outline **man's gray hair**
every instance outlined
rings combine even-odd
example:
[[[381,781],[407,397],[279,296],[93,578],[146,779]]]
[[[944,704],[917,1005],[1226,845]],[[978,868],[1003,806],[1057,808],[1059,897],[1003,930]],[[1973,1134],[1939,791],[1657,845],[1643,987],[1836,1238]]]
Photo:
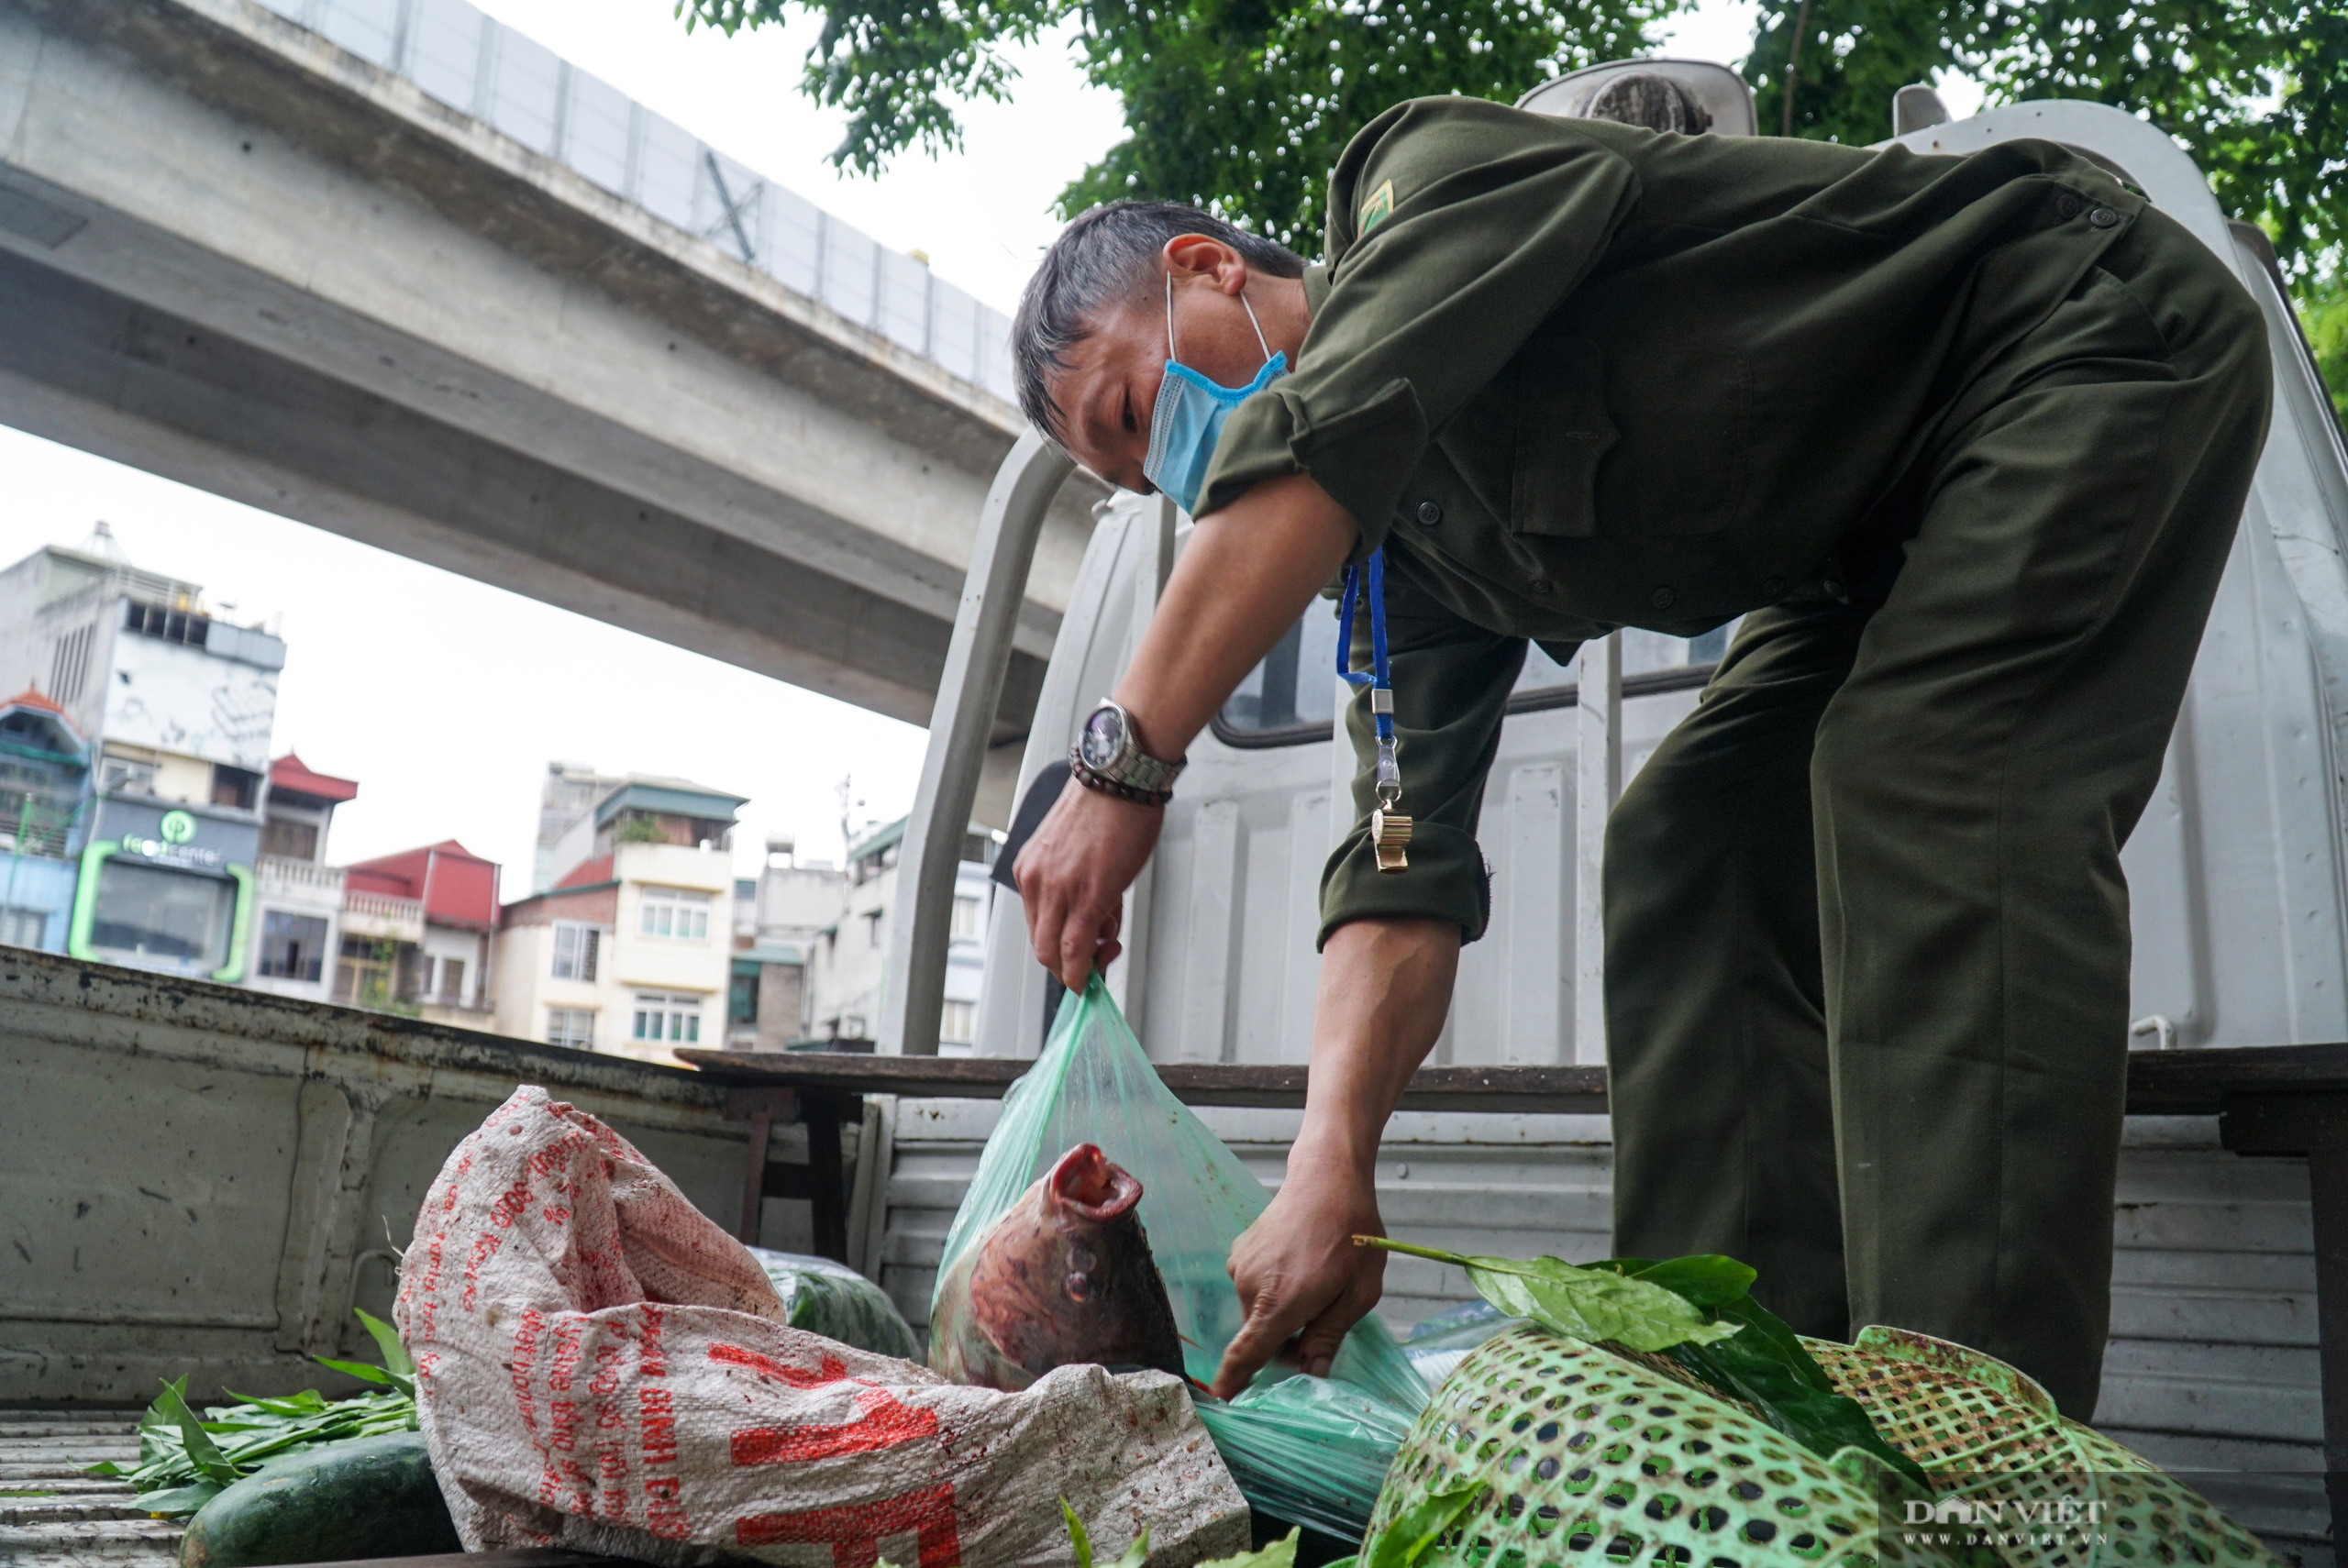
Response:
[[[1171,203],[1121,200],[1088,211],[1070,222],[1049,248],[1024,293],[1010,334],[1018,401],[1028,421],[1055,439],[1064,439],[1064,413],[1049,392],[1047,377],[1069,367],[1066,351],[1090,335],[1100,312],[1155,295],[1164,272],[1161,256],[1166,243],[1186,235],[1202,235],[1231,246],[1254,269],[1282,278],[1301,277],[1305,262],[1290,249],[1191,206]]]

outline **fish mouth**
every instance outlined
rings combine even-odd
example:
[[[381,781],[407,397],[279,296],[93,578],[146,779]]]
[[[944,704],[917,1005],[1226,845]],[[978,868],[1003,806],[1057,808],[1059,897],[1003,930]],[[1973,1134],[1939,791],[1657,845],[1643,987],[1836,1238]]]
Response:
[[[1109,1161],[1099,1146],[1087,1143],[1072,1147],[1057,1162],[1047,1176],[1047,1187],[1057,1204],[1094,1223],[1108,1223],[1132,1211],[1144,1190],[1134,1176]]]

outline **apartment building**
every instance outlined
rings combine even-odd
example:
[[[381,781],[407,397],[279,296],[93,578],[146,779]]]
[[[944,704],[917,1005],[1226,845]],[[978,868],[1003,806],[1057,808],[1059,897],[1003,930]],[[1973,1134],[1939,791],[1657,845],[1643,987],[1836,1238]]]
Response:
[[[888,972],[889,921],[897,913],[896,870],[906,819],[871,827],[848,845],[843,913],[814,936],[807,966],[810,1033],[836,1049],[870,1049],[890,980]],[[983,970],[983,940],[995,890],[990,873],[1002,834],[974,822],[969,825],[958,867],[939,1048],[943,1055],[967,1054],[973,1040]]]
[[[568,867],[549,889],[504,906],[499,912],[493,965],[496,1028],[504,1032],[570,1046],[670,1062],[676,1046],[723,1046],[726,1037],[735,924],[731,837],[735,817],[745,799],[681,779],[637,776],[620,780],[555,837],[557,860]]]
[[[83,957],[236,984],[249,974],[265,771],[284,644],[266,627],[242,624],[205,604],[201,586],[133,568],[102,523],[79,547],[46,547],[0,573],[0,690],[33,689],[86,746],[86,792],[72,822],[74,890],[68,920],[39,919],[41,944]],[[28,859],[46,858],[40,839],[18,848],[20,879]],[[33,934],[29,911],[15,922],[18,934]]]
[[[759,876],[737,880],[727,1045],[732,1049],[777,1051],[806,1039],[812,1031],[807,965],[813,949],[844,912],[847,878],[828,859],[800,860],[793,838],[770,835]]]
[[[334,810],[358,797],[358,782],[313,770],[296,753],[290,752],[271,762],[263,804],[250,976],[247,983],[255,988],[318,1001],[330,1000],[335,976],[334,955],[340,950],[345,897],[345,870],[327,863]]]
[[[350,1005],[414,1012],[430,1021],[482,1030],[493,1027],[490,973],[498,911],[499,866],[451,840],[354,863],[345,868],[345,892],[333,999]]]
[[[7,855],[4,890],[0,889],[0,943],[62,952],[78,884],[79,857],[86,835],[90,747],[56,703],[29,689],[0,704],[0,837]]]

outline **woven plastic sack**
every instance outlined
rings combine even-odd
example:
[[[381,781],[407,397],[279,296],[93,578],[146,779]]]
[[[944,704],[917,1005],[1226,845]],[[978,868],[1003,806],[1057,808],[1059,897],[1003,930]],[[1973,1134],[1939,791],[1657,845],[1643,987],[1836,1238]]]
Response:
[[[1200,1386],[1211,1381],[1245,1314],[1225,1268],[1232,1243],[1266,1208],[1269,1194],[1220,1140],[1167,1088],[1096,974],[1083,993],[1063,1004],[1045,1049],[1032,1069],[1007,1090],[1003,1111],[946,1241],[938,1272],[943,1284],[958,1260],[1062,1154],[1079,1143],[1092,1143],[1143,1184],[1138,1211],[1184,1342],[1186,1372]],[[1275,1364],[1239,1398],[1226,1404],[1197,1390],[1198,1411],[1250,1504],[1278,1518],[1350,1539],[1361,1536],[1393,1452],[1425,1401],[1429,1391],[1381,1324],[1366,1318],[1347,1335],[1326,1379],[1305,1376]],[[932,1343],[941,1342],[940,1324],[933,1317]]]
[[[1856,1448],[1825,1460],[1770,1427],[1755,1409],[1712,1394],[1667,1358],[1594,1346],[1528,1323],[1504,1331],[1473,1352],[1441,1386],[1397,1455],[1372,1528],[1380,1529],[1431,1495],[1479,1480],[1487,1488],[1467,1511],[1452,1557],[1467,1563],[1589,1564],[1589,1568],[2281,1568],[2274,1555],[2197,1495],[2098,1432],[2062,1418],[2038,1385],[2003,1363],[1922,1335],[1869,1328],[1854,1346],[1803,1340],[1837,1389],[1863,1403],[1884,1439],[1926,1471],[1935,1493],[1923,1498]]]
[[[702,1214],[626,1141],[593,1118],[526,1086],[455,1149],[427,1194],[403,1267],[396,1323],[417,1365],[418,1416],[439,1485],[467,1550],[557,1546],[673,1565],[739,1559],[866,1568],[879,1557],[922,1568],[1074,1563],[1059,1497],[1110,1551],[1148,1530],[1152,1563],[1173,1568],[1245,1547],[1248,1514],[1177,1380],[1158,1372],[1113,1376],[1098,1367],[1060,1368],[1020,1395],[957,1386],[910,1363],[871,1354],[787,1326],[780,1298],[749,1252]]]
[[[875,1282],[831,1259],[753,1247],[748,1249],[777,1292],[789,1325],[874,1353],[912,1361],[920,1355],[915,1336],[892,1300]]]

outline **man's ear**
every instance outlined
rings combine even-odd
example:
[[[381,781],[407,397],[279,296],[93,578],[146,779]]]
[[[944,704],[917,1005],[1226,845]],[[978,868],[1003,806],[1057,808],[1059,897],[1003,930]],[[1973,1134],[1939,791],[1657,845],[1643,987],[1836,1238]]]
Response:
[[[1162,253],[1166,266],[1178,282],[1202,275],[1212,277],[1218,291],[1233,296],[1240,295],[1248,280],[1247,263],[1234,248],[1210,236],[1193,234],[1177,237],[1168,242]]]

